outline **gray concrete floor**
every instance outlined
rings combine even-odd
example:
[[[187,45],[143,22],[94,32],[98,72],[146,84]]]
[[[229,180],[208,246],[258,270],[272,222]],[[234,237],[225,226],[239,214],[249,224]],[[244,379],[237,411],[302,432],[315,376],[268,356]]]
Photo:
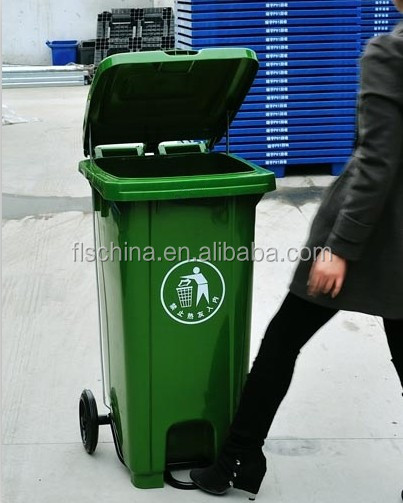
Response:
[[[93,389],[100,403],[102,394],[98,340],[95,277],[92,263],[73,263],[72,244],[78,240],[91,247],[92,237],[89,191],[86,181],[77,173],[77,164],[81,157],[81,128],[87,88],[55,88],[47,89],[4,90],[3,101],[20,115],[39,118],[36,122],[3,127],[3,187],[5,191],[3,233],[3,502],[8,503],[138,502],[181,501],[188,503],[213,501],[211,497],[198,491],[182,492],[169,488],[144,491],[131,486],[128,474],[116,458],[109,429],[101,428],[100,443],[94,457],[87,456],[82,447],[77,422],[77,401],[83,387]],[[379,319],[361,314],[342,312],[305,346],[299,359],[291,388],[278,413],[265,446],[269,467],[258,500],[276,503],[398,503],[403,485],[403,406],[401,391]],[[302,245],[323,189],[332,179],[326,175],[290,176],[279,181],[279,191],[263,199],[257,209],[256,246],[277,247],[282,254],[290,247]],[[294,263],[256,262],[255,274],[251,359],[255,356],[266,325],[286,293]],[[233,491],[227,501],[245,501],[244,493]]]

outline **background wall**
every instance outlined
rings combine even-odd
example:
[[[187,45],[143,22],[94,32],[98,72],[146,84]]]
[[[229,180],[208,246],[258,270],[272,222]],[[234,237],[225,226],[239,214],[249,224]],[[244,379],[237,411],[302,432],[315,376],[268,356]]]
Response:
[[[173,0],[43,0],[3,0],[2,4],[3,10],[3,28],[2,32],[3,42],[3,63],[15,64],[51,65],[51,51],[45,44],[46,40],[53,40],[74,39],[78,40],[96,38],[96,15],[105,10],[122,7],[130,8],[137,7],[173,6]]]

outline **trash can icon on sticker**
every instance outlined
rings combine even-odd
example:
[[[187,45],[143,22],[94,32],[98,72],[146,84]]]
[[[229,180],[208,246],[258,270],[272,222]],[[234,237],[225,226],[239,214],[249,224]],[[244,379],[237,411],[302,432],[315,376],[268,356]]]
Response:
[[[187,324],[194,324],[201,323],[206,321],[216,314],[220,308],[224,299],[225,293],[225,284],[223,276],[217,267],[209,262],[194,260],[189,260],[178,263],[168,271],[163,280],[161,287],[161,302],[167,314],[177,322]]]

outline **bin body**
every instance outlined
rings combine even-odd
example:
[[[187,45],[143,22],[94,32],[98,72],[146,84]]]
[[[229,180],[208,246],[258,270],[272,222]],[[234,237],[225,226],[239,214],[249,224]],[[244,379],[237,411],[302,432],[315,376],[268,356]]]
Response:
[[[61,66],[66,65],[70,63],[77,63],[77,50],[78,40],[66,40],[64,41],[53,41],[51,42],[47,41],[46,44],[51,49],[52,53],[52,64],[56,66]]]
[[[133,483],[138,487],[162,487],[165,464],[177,461],[212,460],[225,434],[239,398],[248,365],[252,284],[252,262],[229,262],[210,261],[222,275],[225,287],[223,293],[217,272],[201,261],[174,260],[174,262],[160,261],[99,262],[105,374],[105,381],[125,461],[131,472]],[[253,240],[256,196],[235,197],[122,203],[99,201],[100,208],[95,211],[98,245],[109,248],[111,243],[121,249],[137,246],[143,249],[153,246],[156,256],[161,256],[167,247],[189,247],[191,257],[197,257],[201,248],[207,246],[214,250],[215,242],[237,247],[250,245]],[[199,323],[185,322],[188,314],[202,312],[207,318],[206,301],[198,304],[205,309],[193,309],[196,299],[194,290],[191,309],[183,309],[185,320],[171,318],[165,310],[175,303],[180,309],[179,297],[173,286],[179,284],[180,276],[191,274],[196,265],[205,273],[210,269],[217,284],[212,284],[209,292],[211,303],[216,296],[222,304],[211,318]],[[174,281],[165,282],[165,298],[161,301],[161,290],[165,277],[178,263],[182,264],[171,273]]]
[[[153,145],[153,154],[122,155],[122,149],[108,150],[108,155],[81,161],[79,168],[92,186],[99,300],[105,401],[110,408],[119,446],[134,485],[140,488],[163,487],[166,466],[190,462],[212,462],[226,434],[238,402],[248,367],[252,292],[252,248],[254,239],[255,209],[262,194],[275,188],[274,174],[234,156],[208,151],[159,155],[161,139],[175,140],[187,127],[178,121],[170,129],[168,110],[174,110],[172,103],[175,99],[179,118],[188,115],[188,138],[221,137],[222,133],[215,128],[218,120],[225,128],[227,106],[219,94],[227,86],[231,87],[228,100],[235,111],[235,95],[241,103],[250,83],[243,80],[244,52],[234,49],[234,65],[230,51],[218,53],[229,58],[222,63],[213,52],[172,57],[154,52],[112,56],[101,63],[92,86],[98,86],[100,95],[90,92],[85,125],[85,152],[94,154],[98,145],[107,144],[111,134],[115,143],[140,142],[143,134],[145,149]],[[216,76],[217,93],[213,88],[208,98],[192,96],[192,85],[199,86],[201,77],[212,80],[198,64],[206,61],[222,69],[222,81]],[[122,87],[113,95],[108,79],[102,79],[103,71],[116,83],[120,74]],[[138,114],[125,115],[122,130],[116,108],[138,110]],[[120,63],[140,61],[143,67],[132,70]],[[205,123],[200,125],[196,113],[198,109],[205,112]],[[131,92],[140,102],[134,107]],[[211,102],[219,108],[216,118]],[[158,127],[151,124],[159,114]],[[231,68],[237,80],[227,74]],[[114,128],[110,128],[111,119],[116,120]],[[235,90],[239,79],[242,90]],[[133,76],[143,76],[137,83]]]

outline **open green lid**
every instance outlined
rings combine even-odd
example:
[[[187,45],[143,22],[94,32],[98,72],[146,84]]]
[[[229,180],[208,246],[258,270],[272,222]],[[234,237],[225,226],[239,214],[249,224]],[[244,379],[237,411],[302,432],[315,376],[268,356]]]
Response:
[[[159,142],[177,140],[208,140],[211,147],[222,138],[241,105],[255,77],[258,67],[258,61],[254,51],[244,48],[216,48],[197,51],[159,51],[117,54],[103,60],[97,70],[89,92],[84,123],[84,153],[89,156],[91,147],[93,154],[96,145],[145,142],[148,151],[156,151]]]

